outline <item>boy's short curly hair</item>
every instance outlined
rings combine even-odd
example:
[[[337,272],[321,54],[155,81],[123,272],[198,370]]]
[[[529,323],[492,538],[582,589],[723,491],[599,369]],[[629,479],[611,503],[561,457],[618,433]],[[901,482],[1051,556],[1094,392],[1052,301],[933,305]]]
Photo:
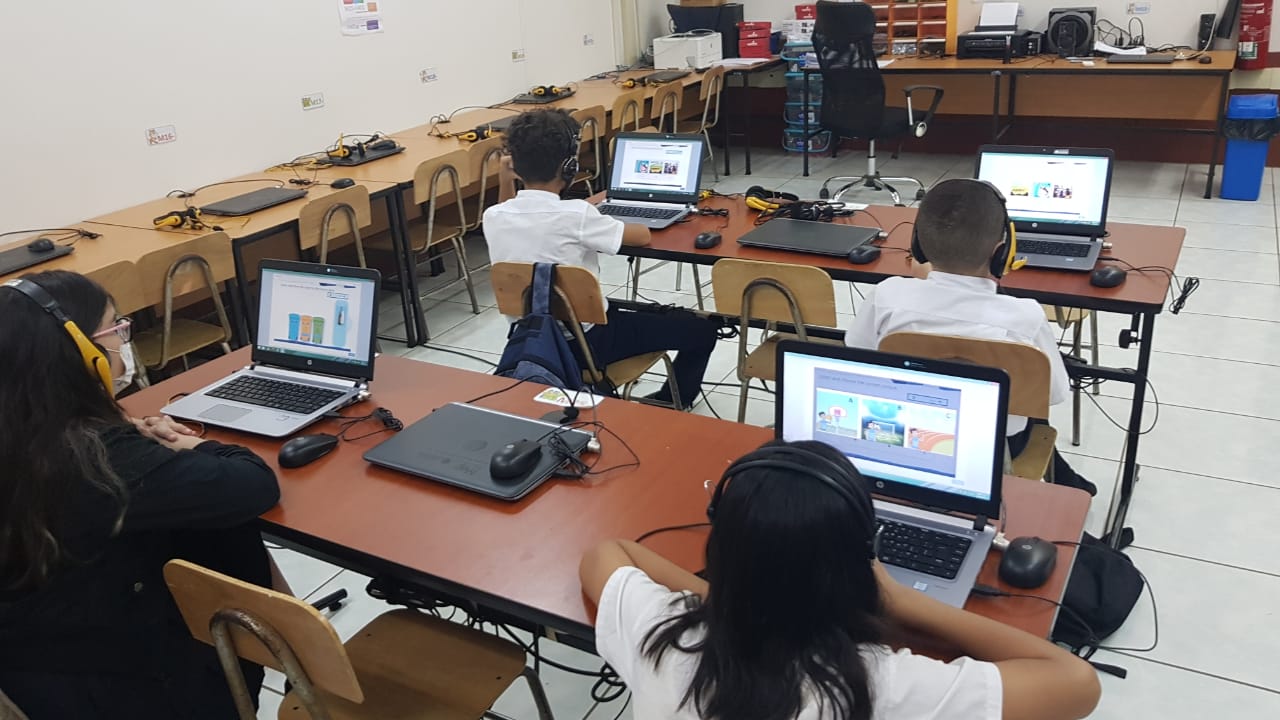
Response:
[[[986,267],[1003,235],[1006,216],[1005,208],[995,193],[980,181],[965,179],[954,179],[941,182],[930,189],[920,204],[915,226],[920,245],[935,269],[945,272],[953,271],[967,273]]]
[[[523,113],[514,119],[506,132],[506,147],[511,156],[515,173],[527,182],[548,182],[559,177],[564,161],[576,153],[580,128],[579,124],[566,111],[559,109],[540,109]]]

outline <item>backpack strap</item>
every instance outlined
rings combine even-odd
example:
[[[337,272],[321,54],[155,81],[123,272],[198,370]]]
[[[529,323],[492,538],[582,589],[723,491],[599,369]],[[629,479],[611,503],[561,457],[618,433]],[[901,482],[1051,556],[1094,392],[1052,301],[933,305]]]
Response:
[[[554,281],[555,265],[550,263],[535,263],[534,268],[533,279],[531,285],[530,312],[536,315],[550,315],[550,298]]]

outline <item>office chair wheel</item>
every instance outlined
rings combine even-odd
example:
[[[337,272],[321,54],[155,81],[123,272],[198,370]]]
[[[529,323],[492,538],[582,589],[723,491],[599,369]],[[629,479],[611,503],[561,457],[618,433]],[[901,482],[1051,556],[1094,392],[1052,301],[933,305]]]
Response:
[[[920,201],[924,199],[926,194],[926,190],[922,187],[917,190],[915,197],[916,201]]]

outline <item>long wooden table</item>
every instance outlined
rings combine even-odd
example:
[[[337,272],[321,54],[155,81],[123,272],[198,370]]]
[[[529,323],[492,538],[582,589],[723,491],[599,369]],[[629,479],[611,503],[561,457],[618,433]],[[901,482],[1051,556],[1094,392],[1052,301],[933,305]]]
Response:
[[[1118,495],[1106,524],[1113,546],[1120,542],[1121,533],[1110,531],[1123,527],[1139,471],[1137,460],[1156,316],[1162,312],[1170,287],[1172,270],[1176,268],[1186,231],[1175,227],[1114,223],[1108,224],[1110,249],[1104,251],[1099,264],[1111,262],[1119,267],[1146,268],[1144,272],[1130,271],[1125,283],[1113,288],[1098,288],[1090,284],[1090,273],[1024,268],[1000,280],[1000,292],[1053,305],[1133,315],[1134,344],[1138,347],[1137,369],[1088,366],[1068,367],[1075,377],[1109,380],[1132,384],[1133,388]],[[714,197],[702,202],[701,206],[729,209],[729,217],[691,215],[691,220],[654,233],[650,246],[622,248],[621,252],[629,256],[710,265],[724,257],[819,266],[836,280],[877,283],[889,277],[910,275],[909,246],[916,209],[873,205],[851,217],[836,219],[840,223],[882,228],[891,234],[880,243],[883,252],[874,263],[856,266],[844,258],[739,246],[737,240],[752,229],[758,213],[747,209],[740,198]],[[695,250],[694,239],[700,232],[719,232],[724,239],[715,249]]]
[[[251,447],[279,472],[281,503],[262,517],[264,531],[287,545],[370,576],[394,578],[466,600],[588,649],[593,647],[593,610],[580,591],[576,566],[585,551],[605,538],[633,538],[655,528],[704,521],[708,498],[704,480],[716,480],[731,461],[773,437],[770,430],[618,400],[604,400],[597,418],[627,442],[641,460],[640,467],[614,470],[584,481],[551,480],[519,502],[509,503],[369,465],[361,456],[386,436],[342,443],[335,451],[303,468],[283,470],[275,463],[280,441],[211,429],[208,437]],[[448,402],[464,400],[512,386],[509,379],[387,356],[378,358],[371,400],[343,411],[355,417],[383,405],[408,425]],[[1089,503],[1087,494],[1071,489],[1006,476],[1007,536],[1036,535],[1047,539],[1076,541],[1081,535]],[[175,393],[192,391],[243,366],[249,358],[242,349],[127,398],[122,404],[135,416],[154,414]],[[1056,614],[1052,605],[1034,600],[971,598],[968,609],[1047,637]],[[677,532],[655,536],[649,544],[691,571],[702,568],[703,532]],[[483,400],[480,405],[532,418],[543,416],[550,408],[531,399],[542,388],[528,383]],[[1074,557],[1074,548],[1063,547],[1053,577],[1035,593],[1060,600]],[[598,466],[608,467],[629,461],[631,456],[606,432]],[[993,553],[984,566],[979,582],[1003,587],[996,574],[998,559]],[[324,421],[307,432],[337,432],[337,421]]]

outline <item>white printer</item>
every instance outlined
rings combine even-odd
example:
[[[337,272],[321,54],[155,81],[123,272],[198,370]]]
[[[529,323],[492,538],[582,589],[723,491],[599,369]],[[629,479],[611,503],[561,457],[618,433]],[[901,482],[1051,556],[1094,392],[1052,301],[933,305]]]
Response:
[[[655,38],[653,42],[654,65],[655,69],[672,69],[705,68],[722,59],[723,49],[721,33],[705,30],[696,30],[691,32],[674,34]]]

